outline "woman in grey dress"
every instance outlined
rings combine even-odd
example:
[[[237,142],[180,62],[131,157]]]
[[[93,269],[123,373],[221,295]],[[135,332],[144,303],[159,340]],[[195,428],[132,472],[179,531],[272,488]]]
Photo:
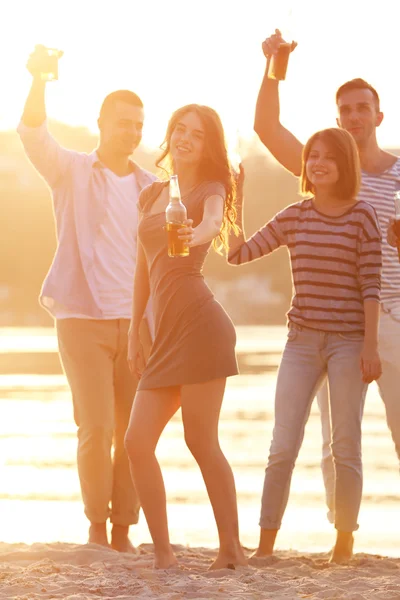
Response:
[[[155,323],[155,337],[150,356],[142,372],[126,437],[126,448],[130,459],[132,475],[154,544],[155,568],[168,568],[177,562],[170,544],[167,521],[165,487],[155,451],[161,433],[176,411],[181,407],[186,443],[200,467],[213,509],[218,529],[220,544],[219,554],[211,568],[233,567],[246,562],[239,540],[236,494],[232,471],[218,443],[218,422],[227,377],[238,374],[235,353],[236,334],[232,323],[205,283],[202,273],[203,264],[212,243],[224,246],[231,228],[235,227],[234,184],[228,159],[222,125],[217,113],[208,106],[188,105],[176,111],[169,122],[163,152],[159,162],[170,172],[178,175],[183,202],[187,207],[188,219],[179,236],[189,243],[190,256],[169,258],[167,251],[167,238],[165,230],[165,210],[169,200],[169,182],[157,182],[142,191],[139,202],[138,250],[128,356],[130,367],[135,372],[141,371],[138,361],[140,354],[139,325],[151,293]]]

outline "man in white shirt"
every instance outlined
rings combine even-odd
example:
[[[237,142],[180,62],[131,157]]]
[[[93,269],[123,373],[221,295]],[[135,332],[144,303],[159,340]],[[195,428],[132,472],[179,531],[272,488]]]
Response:
[[[157,178],[130,160],[130,156],[141,141],[144,116],[142,101],[132,91],[122,90],[111,93],[104,100],[98,121],[100,136],[98,148],[90,154],[71,151],[60,146],[47,130],[45,104],[45,82],[41,80],[40,68],[41,54],[36,50],[30,57],[27,67],[33,77],[32,84],[18,131],[29,159],[51,188],[54,206],[58,242],[55,256],[41,292],[41,303],[55,317],[60,356],[72,392],[75,421],[78,427],[78,468],[85,513],[90,522],[89,542],[108,546],[107,519],[112,523],[111,544],[114,549],[125,552],[135,551],[129,539],[129,525],[137,523],[140,505],[130,476],[128,459],[124,447],[124,439],[137,384],[127,365],[127,335],[130,321],[137,238],[137,202],[140,191]],[[143,324],[144,346],[150,346],[148,310]]]

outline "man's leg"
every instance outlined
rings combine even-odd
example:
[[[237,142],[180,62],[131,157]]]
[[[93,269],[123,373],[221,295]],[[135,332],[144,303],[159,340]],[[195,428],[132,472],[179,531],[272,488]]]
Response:
[[[129,320],[121,318],[118,322],[118,351],[115,361],[114,383],[115,397],[115,419],[114,442],[113,477],[111,521],[113,525],[112,534],[112,545],[114,549],[124,552],[133,552],[134,550],[128,536],[130,525],[138,522],[140,506],[139,500],[131,478],[129,462],[124,443],[125,434],[128,427],[132,407],[138,382],[136,378],[130,373],[127,360],[127,347]],[[148,356],[151,343],[147,322],[144,320],[141,325],[140,336],[146,360]]]
[[[329,397],[329,387],[327,379],[317,395],[317,401],[320,413],[322,434],[322,455],[321,466],[323,475],[326,498],[326,502],[328,509],[327,517],[330,523],[334,523],[335,505],[335,472],[333,459],[331,451],[331,419]]]
[[[72,392],[75,421],[78,427],[78,468],[85,513],[91,524],[89,541],[107,545],[106,522],[110,514],[109,505],[111,500],[113,475],[112,471],[111,450],[114,426],[114,356],[116,352],[117,330],[115,320],[106,321],[79,319],[64,319],[56,321],[60,356]]]
[[[400,461],[400,303],[389,311],[383,306],[380,317],[379,349],[382,365],[382,374],[379,380],[377,381],[381,397],[385,405],[387,423],[391,432],[397,454]]]

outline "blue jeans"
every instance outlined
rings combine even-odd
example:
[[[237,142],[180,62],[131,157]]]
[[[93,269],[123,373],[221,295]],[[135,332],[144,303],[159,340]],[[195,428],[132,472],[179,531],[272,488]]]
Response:
[[[293,468],[303,440],[305,427],[315,395],[327,376],[329,381],[332,430],[332,452],[335,469],[335,528],[340,531],[351,532],[356,530],[362,491],[361,424],[367,385],[363,382],[360,367],[360,355],[363,344],[363,336],[356,334],[344,334],[328,333],[291,324],[278,375],[275,402],[275,422],[268,464],[265,475],[260,522],[261,529],[279,530],[288,499]]]
[[[377,381],[379,392],[385,406],[387,423],[392,436],[397,454],[400,461],[400,319],[400,303],[390,308],[381,303],[379,338],[379,349],[382,365],[382,375]],[[328,518],[332,523],[334,518],[335,508],[334,479],[334,466],[331,453],[331,424],[329,402],[329,393],[328,386],[324,385],[318,393],[317,398],[321,416],[323,444],[322,468],[326,493],[326,500],[329,511]]]

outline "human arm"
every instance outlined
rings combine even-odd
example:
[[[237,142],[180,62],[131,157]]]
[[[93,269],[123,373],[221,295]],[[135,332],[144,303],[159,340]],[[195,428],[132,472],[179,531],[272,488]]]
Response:
[[[286,244],[286,237],[279,221],[281,213],[277,215],[273,219],[246,241],[246,236],[244,226],[244,216],[243,212],[244,198],[243,190],[244,178],[244,171],[241,164],[238,180],[236,200],[236,209],[237,213],[236,222],[238,232],[231,230],[229,237],[229,243],[228,262],[233,265],[238,265],[253,261],[272,252],[279,247]]]
[[[188,247],[195,247],[213,241],[220,233],[223,221],[224,211],[224,198],[218,194],[212,194],[205,200],[204,204],[203,217],[200,223],[196,227],[192,227],[193,223],[193,219],[187,219],[184,223],[185,227],[178,231],[179,238],[187,243]]]
[[[137,250],[137,256],[133,288],[132,311],[131,320],[128,335],[128,354],[127,358],[130,371],[138,377],[141,376],[143,352],[139,334],[141,324],[148,302],[150,295],[149,277],[147,263],[144,251],[140,241],[138,241]]]
[[[31,87],[26,100],[22,117],[22,123],[27,127],[36,128],[43,124],[46,119],[45,94],[46,81],[42,81],[40,75],[34,75],[32,79]]]
[[[379,321],[380,305],[379,301],[367,298],[364,302],[364,308],[365,328],[364,343],[360,359],[360,365],[364,382],[369,383],[377,379],[381,376],[382,370],[378,349],[378,333]]]
[[[381,237],[379,227],[375,215],[367,216],[364,224],[361,243],[359,253],[359,281],[363,298],[365,323],[364,344],[360,359],[360,365],[362,372],[364,381],[368,383],[380,377],[382,370],[378,350],[378,331],[379,325],[380,303],[381,274],[382,262]]]
[[[275,34],[265,40],[263,44],[263,50],[267,60],[265,72],[259,92],[256,107],[254,129],[262,142],[276,159],[280,163],[297,177],[301,174],[303,145],[294,135],[281,124],[280,119],[279,82],[268,77],[269,64],[272,56],[277,49],[279,45],[283,40],[280,32],[276,29]]]
[[[26,100],[21,120],[17,130],[19,134],[27,155],[34,166],[51,187],[55,187],[62,176],[66,174],[76,154],[60,146],[48,131],[46,121],[45,92],[46,82],[41,79],[40,70],[41,50],[37,49],[31,55],[26,66],[32,77],[32,84]]]

